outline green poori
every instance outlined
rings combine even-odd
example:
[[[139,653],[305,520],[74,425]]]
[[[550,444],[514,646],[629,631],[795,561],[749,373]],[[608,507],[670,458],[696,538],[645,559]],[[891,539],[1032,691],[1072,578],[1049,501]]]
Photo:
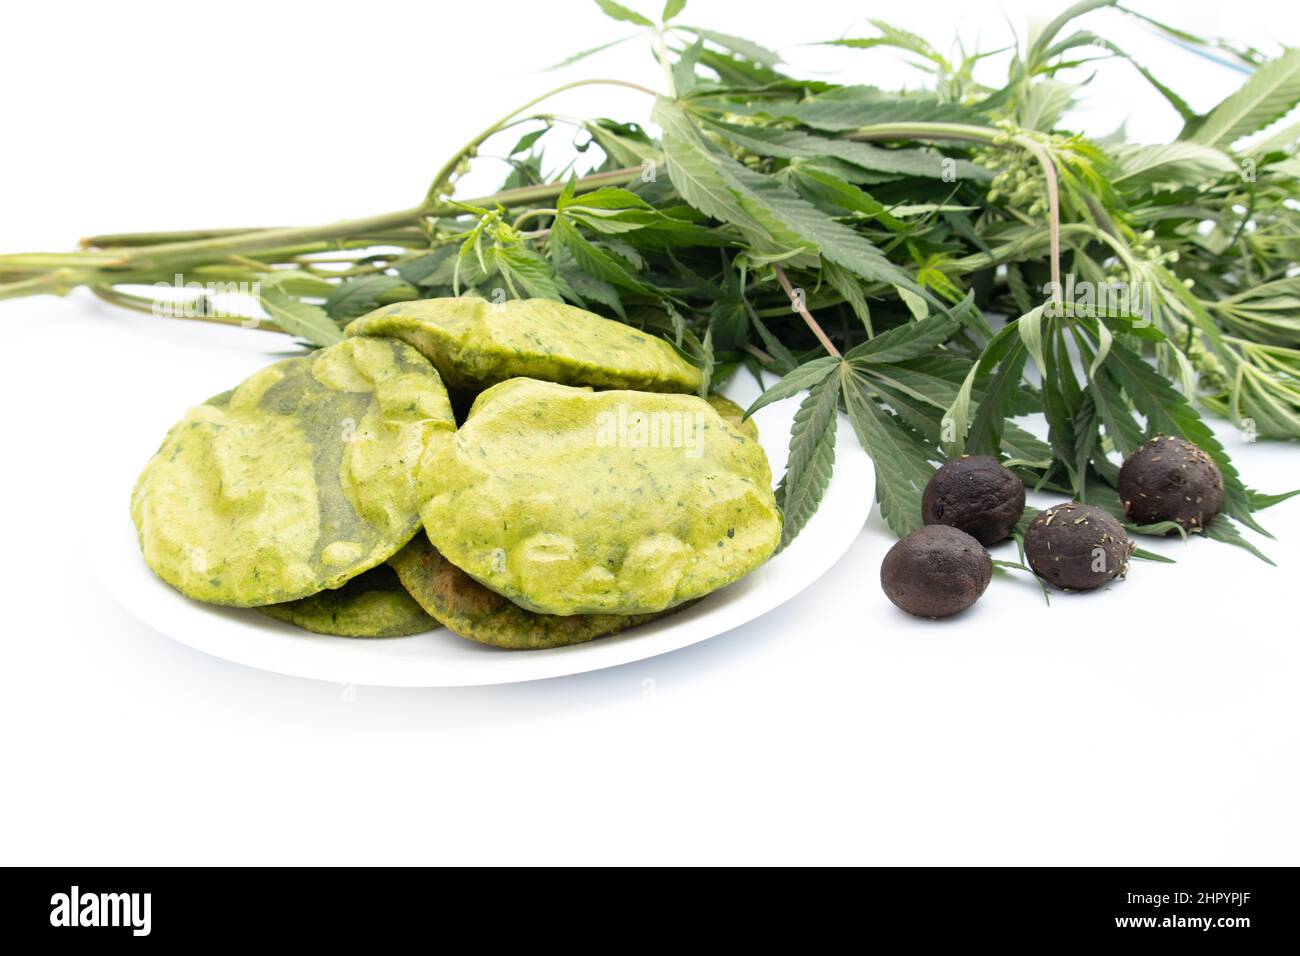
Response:
[[[757,425],[752,418],[745,418],[743,408],[717,392],[709,393],[705,400],[723,419],[738,429],[750,439],[757,441],[759,437]]]
[[[405,589],[394,570],[385,563],[361,573],[336,589],[326,590],[299,600],[255,608],[261,613],[318,634],[362,638],[379,638],[408,636],[436,629],[439,625]]]
[[[747,574],[773,554],[781,537],[781,517],[773,496],[769,464],[760,445],[721,417],[707,402],[694,396],[619,390],[597,391],[521,378],[495,385],[479,396],[432,479],[433,494],[420,512],[430,541],[449,561],[486,586],[528,610],[552,615],[653,613],[709,593]]]
[[[701,386],[701,372],[678,354],[669,343],[645,332],[572,306],[544,299],[510,300],[498,304],[476,297],[426,299],[389,305],[356,319],[346,329],[347,336],[383,336],[397,338],[413,346],[431,361],[451,390],[475,392],[514,377],[530,377],[564,384],[663,392],[694,392]]]
[[[408,545],[388,560],[404,587],[431,617],[459,636],[496,647],[520,650],[544,649],[582,643],[623,631],[679,610],[682,606],[655,613],[632,615],[604,614],[550,615],[526,610],[486,587],[448,561],[437,551],[423,534],[417,534]]]
[[[434,463],[450,442],[455,425],[446,391],[429,361],[402,341],[355,337],[303,357],[283,360],[254,374],[237,387],[189,410],[171,430],[140,476],[132,494],[131,510],[146,563],[160,578],[190,598],[221,605],[256,606],[292,601],[332,588],[385,561],[412,537],[419,526],[418,508],[430,496]]]

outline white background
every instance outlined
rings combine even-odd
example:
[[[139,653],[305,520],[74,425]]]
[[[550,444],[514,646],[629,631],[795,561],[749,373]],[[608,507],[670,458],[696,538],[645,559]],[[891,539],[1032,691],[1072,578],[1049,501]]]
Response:
[[[1128,581],[1094,596],[1058,596],[1049,610],[1031,580],[999,579],[976,609],[950,624],[916,623],[893,610],[878,589],[878,563],[891,540],[874,515],[850,554],[810,591],[752,625],[673,655],[598,673],[525,685],[446,691],[346,688],[254,671],[204,656],[147,629],[111,602],[86,564],[78,534],[93,485],[109,460],[144,459],[181,410],[271,360],[284,343],[263,333],[192,326],[114,311],[83,294],[0,303],[3,426],[0,674],[0,863],[767,862],[1189,864],[1295,863],[1300,850],[1295,585],[1300,559],[1300,500],[1265,513],[1278,570],[1221,544],[1162,542],[1179,565],[1137,564]],[[449,153],[497,116],[561,80],[599,74],[661,84],[642,41],[552,75],[537,69],[625,32],[584,3],[265,3],[212,5],[43,3],[8,7],[0,43],[0,251],[61,250],[93,231],[311,223],[412,206]],[[682,20],[743,35],[784,50],[801,71],[847,69],[856,82],[920,82],[889,55],[799,46],[813,40],[866,33],[850,3],[763,4],[693,0]],[[1092,85],[1076,123],[1099,135],[1126,121],[1133,137],[1154,142],[1177,134],[1178,121],[1128,68],[1111,64]],[[1167,45],[1116,12],[1089,19],[1203,109],[1239,82],[1230,72]],[[993,48],[1039,4],[966,2],[890,5],[879,13],[944,44],[956,33]],[[1193,29],[1261,43],[1300,39],[1294,4],[1138,3],[1146,11]],[[1300,449],[1246,443],[1229,428],[1223,434],[1249,483],[1274,492],[1300,484]],[[555,104],[564,113],[644,118],[649,105],[633,92],[582,90]],[[489,190],[502,172],[486,161],[464,194]]]

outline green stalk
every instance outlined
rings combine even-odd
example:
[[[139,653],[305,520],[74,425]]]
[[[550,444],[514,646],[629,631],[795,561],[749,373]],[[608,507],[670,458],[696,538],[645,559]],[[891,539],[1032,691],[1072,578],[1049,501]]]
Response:
[[[440,204],[315,226],[268,229],[178,241],[74,253],[34,253],[0,256],[0,274],[57,271],[66,277],[76,270],[97,271],[165,272],[240,255],[328,250],[340,248],[340,241],[371,245],[353,237],[403,226],[417,225],[427,217],[452,216],[464,214],[456,205]],[[567,184],[558,182],[505,190],[488,196],[467,200],[465,204],[515,206],[560,196]],[[631,178],[641,172],[641,167],[627,167],[588,175],[574,182],[578,191],[588,191]],[[49,289],[33,283],[31,292],[13,291],[8,295],[35,294]],[[63,291],[85,282],[84,278],[67,286]],[[61,284],[50,279],[46,284],[52,287]],[[153,233],[154,239],[165,234]]]
[[[63,295],[75,287],[84,283],[93,272],[80,273],[72,269],[63,268],[51,271],[10,283],[0,284],[0,299],[16,298],[42,294],[50,294]]]
[[[95,286],[90,291],[99,298],[115,306],[157,316],[157,300],[150,298],[122,292],[111,288]],[[179,315],[165,316],[173,320],[186,321],[197,321],[236,326],[274,332],[283,332],[280,328],[271,321],[259,318],[256,322],[250,323],[251,317],[213,315],[190,316]]]
[[[425,206],[433,206],[443,199],[452,178],[463,161],[473,157],[482,143],[510,125],[523,112],[551,97],[565,91],[585,86],[604,85],[625,87],[656,97],[656,92],[638,84],[614,79],[585,79],[564,84],[533,98],[490,125],[449,158],[437,174],[426,195]]]

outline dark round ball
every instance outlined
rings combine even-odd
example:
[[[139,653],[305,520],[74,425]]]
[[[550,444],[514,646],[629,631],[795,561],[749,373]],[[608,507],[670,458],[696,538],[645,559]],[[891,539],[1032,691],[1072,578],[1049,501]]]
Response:
[[[920,617],[939,618],[954,615],[975,603],[989,585],[992,573],[992,560],[979,542],[964,532],[946,525],[933,525],[924,527],[898,541],[887,554],[881,568],[881,587],[892,602],[906,612]]]
[[[1091,590],[1125,574],[1133,548],[1120,522],[1105,510],[1073,502],[1045,509],[1030,524],[1024,539],[1025,554],[1032,570],[1042,579],[1062,589],[1075,590]]]
[[[1008,538],[1025,510],[1026,492],[1022,480],[991,456],[962,456],[941,466],[930,479],[923,493],[922,504],[923,521],[927,525],[948,525],[966,532],[985,545],[991,545]]]
[[[1187,531],[1201,531],[1219,511],[1222,504],[1224,489],[1222,473],[1212,458],[1193,443],[1174,437],[1158,437],[1140,448],[1124,462],[1119,474],[1118,489],[1128,519],[1139,526],[1174,521]]]

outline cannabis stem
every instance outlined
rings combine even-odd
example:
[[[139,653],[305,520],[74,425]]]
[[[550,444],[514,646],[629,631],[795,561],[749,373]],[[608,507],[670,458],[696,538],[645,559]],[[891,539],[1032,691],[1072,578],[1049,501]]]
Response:
[[[426,195],[426,205],[431,206],[436,204],[448,194],[451,181],[462,162],[473,157],[481,144],[510,125],[523,112],[557,94],[576,88],[595,85],[617,86],[632,89],[654,97],[659,96],[656,92],[639,84],[615,79],[585,79],[564,84],[535,97],[504,116],[486,128],[450,157],[437,174]]]
[[[314,226],[266,229],[229,234],[218,231],[199,233],[207,238],[189,239],[195,233],[179,233],[180,241],[162,241],[147,245],[131,245],[73,253],[41,253],[0,256],[0,273],[23,273],[26,280],[33,272],[60,271],[62,283],[48,277],[39,289],[33,279],[26,292],[14,287],[20,284],[0,285],[0,295],[11,289],[10,295],[24,295],[44,291],[64,291],[95,278],[122,281],[122,271],[168,270],[227,258],[320,242],[337,241],[399,226],[417,225],[427,217],[459,215],[464,211],[448,204],[419,207],[381,215]],[[465,204],[515,206],[559,196],[567,184],[558,182],[505,190],[488,196],[467,200]],[[574,181],[577,191],[588,191],[632,178],[643,170],[639,165],[594,173]],[[165,239],[170,233],[151,233],[150,238]],[[128,235],[108,238],[131,239]],[[77,281],[67,281],[75,274]]]
[[[797,295],[783,269],[777,264],[773,268],[778,281],[789,298],[792,306],[801,316],[821,344],[831,356],[838,358],[842,357],[839,351],[807,309],[802,296]]]

